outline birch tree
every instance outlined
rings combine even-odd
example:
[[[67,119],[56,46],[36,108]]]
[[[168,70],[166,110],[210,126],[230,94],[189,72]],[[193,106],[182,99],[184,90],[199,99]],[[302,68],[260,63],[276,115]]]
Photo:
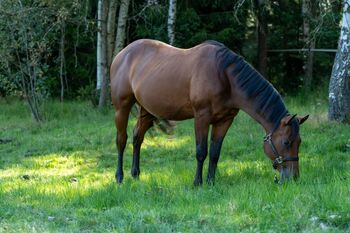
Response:
[[[129,4],[130,4],[130,0],[121,0],[120,4],[120,8],[119,12],[118,21],[117,31],[115,43],[114,55],[115,55],[121,51],[123,49],[125,41],[126,35],[126,26],[128,14]]]
[[[332,71],[329,87],[329,109],[328,114],[329,120],[333,120],[345,123],[350,123],[350,0],[344,0],[344,5],[342,17],[342,23],[340,36],[338,44],[338,50],[335,59]]]
[[[96,85],[97,93],[99,93],[99,100],[98,104],[99,108],[103,107],[106,103],[107,85],[107,48],[106,49],[107,43],[107,31],[106,27],[107,13],[107,0],[99,0],[98,3],[97,31],[97,81]]]
[[[169,5],[168,18],[167,27],[169,42],[172,46],[174,44],[175,36],[175,30],[176,12],[176,8],[177,0],[169,0]]]

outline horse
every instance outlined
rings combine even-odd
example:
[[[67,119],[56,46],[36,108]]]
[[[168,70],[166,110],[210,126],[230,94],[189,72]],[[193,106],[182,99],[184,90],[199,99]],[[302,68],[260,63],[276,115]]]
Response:
[[[147,39],[141,39],[131,43],[120,52],[114,59],[110,68],[110,82],[112,103],[115,108],[115,122],[117,131],[116,142],[118,157],[118,163],[115,177],[118,184],[122,183],[124,175],[123,170],[123,157],[127,139],[127,127],[129,114],[132,107],[136,102],[140,107],[137,122],[133,132],[133,154],[131,174],[136,179],[140,174],[140,148],[147,130],[152,127],[154,121],[158,119],[177,121],[194,118],[197,168],[195,173],[194,186],[203,184],[202,175],[203,165],[208,153],[208,136],[210,125],[211,131],[207,180],[208,184],[214,184],[217,165],[223,141],[226,134],[238,112],[242,110],[262,125],[266,132],[263,142],[264,153],[271,159],[274,169],[279,171],[282,179],[298,178],[299,174],[299,159],[298,154],[301,141],[299,133],[299,126],[307,120],[309,116],[299,117],[289,114],[280,95],[271,84],[240,56],[236,54],[221,43],[214,41],[207,41],[191,48],[185,49],[177,48],[159,41]]]

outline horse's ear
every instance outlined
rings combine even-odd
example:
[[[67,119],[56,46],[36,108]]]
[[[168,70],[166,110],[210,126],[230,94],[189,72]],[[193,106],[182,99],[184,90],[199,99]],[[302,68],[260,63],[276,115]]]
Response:
[[[300,125],[304,123],[309,117],[309,115],[304,116],[306,117],[298,117],[298,120]]]
[[[292,120],[296,117],[297,114],[294,115],[290,116],[292,115],[287,115],[287,116],[283,118],[281,122],[283,123],[281,124],[287,125],[291,125]]]

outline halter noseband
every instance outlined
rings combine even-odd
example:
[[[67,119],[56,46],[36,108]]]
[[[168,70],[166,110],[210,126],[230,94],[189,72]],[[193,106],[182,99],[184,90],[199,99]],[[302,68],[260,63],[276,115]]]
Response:
[[[284,158],[279,154],[276,148],[273,143],[272,138],[272,132],[264,137],[264,143],[267,141],[275,157],[275,160],[274,160],[272,165],[274,169],[277,169],[278,165],[280,165],[284,163],[284,162],[291,161],[298,161],[299,159],[299,157],[292,157],[288,156]]]

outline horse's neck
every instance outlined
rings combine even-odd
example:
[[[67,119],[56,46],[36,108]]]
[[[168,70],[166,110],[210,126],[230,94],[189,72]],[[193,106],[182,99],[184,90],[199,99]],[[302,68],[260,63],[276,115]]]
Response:
[[[250,100],[246,101],[250,104],[244,106],[240,106],[240,108],[256,121],[265,129],[266,133],[267,134],[273,131],[274,128],[276,123],[268,121],[265,116],[254,109],[254,105],[253,101]]]
[[[275,130],[276,126],[278,126],[282,118],[287,112],[283,103],[279,104],[283,104],[283,106],[279,106],[283,108],[284,111],[279,113],[280,115],[279,117],[275,117],[276,121],[273,121],[266,116],[265,112],[258,109],[257,110],[255,106],[256,104],[254,98],[244,97],[240,96],[238,97],[232,97],[235,98],[239,98],[241,99],[240,103],[238,107],[245,112],[260,124],[261,124],[263,128],[264,128],[267,134],[270,133]],[[267,111],[271,111],[271,107],[272,108],[276,107],[274,103],[269,104],[271,105],[267,105]]]

